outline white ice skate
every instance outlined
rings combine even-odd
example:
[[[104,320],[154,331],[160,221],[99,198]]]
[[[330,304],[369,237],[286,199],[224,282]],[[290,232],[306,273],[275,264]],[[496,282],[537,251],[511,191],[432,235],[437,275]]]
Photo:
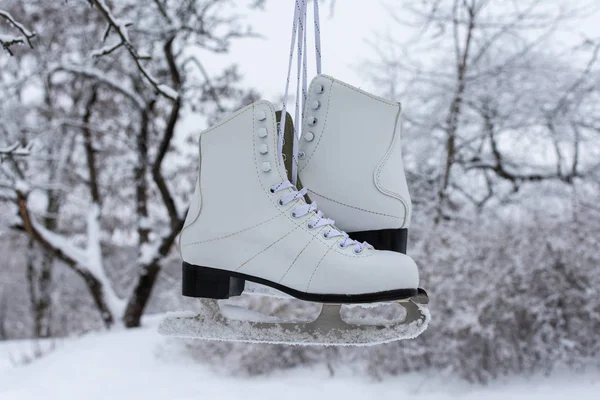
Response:
[[[369,345],[416,337],[426,329],[429,318],[426,293],[418,287],[418,270],[413,260],[400,252],[375,250],[369,243],[354,240],[318,209],[306,195],[309,187],[337,215],[355,232],[405,229],[409,219],[410,207],[396,130],[400,105],[388,102],[384,111],[377,103],[365,104],[363,97],[374,96],[331,90],[334,79],[321,75],[306,89],[306,67],[299,62],[295,121],[299,121],[300,79],[304,71],[302,98],[306,104],[303,152],[298,150],[298,137],[289,118],[277,128],[278,120],[272,104],[262,101],[249,105],[200,135],[200,172],[180,241],[183,264],[183,295],[204,298],[202,312],[196,316],[172,314],[165,319],[158,330],[165,335],[215,340],[297,344],[342,345]],[[320,313],[311,317],[289,318],[254,312],[219,299],[239,296],[243,293],[285,302],[292,298],[321,304]],[[299,33],[298,60],[302,60],[302,49],[306,49],[306,1],[296,0],[288,78],[285,92],[287,97],[296,29]],[[360,147],[371,148],[371,142],[357,135],[364,127],[365,133],[372,118],[383,123],[382,134],[375,138],[372,155],[361,158]],[[338,203],[363,205],[366,210],[377,210],[386,218],[361,221],[353,206],[339,207]],[[318,3],[314,1],[317,70],[320,74]],[[302,170],[302,178],[314,185],[297,190],[296,183],[298,167]],[[376,170],[376,188],[370,186],[367,178]],[[336,147],[345,140],[355,141],[355,147]],[[333,192],[324,190],[323,183],[330,181]],[[362,121],[349,114],[362,110]],[[344,112],[344,95],[349,97],[348,111]],[[351,136],[339,138],[348,128]],[[287,115],[285,101],[281,115]],[[394,120],[390,126],[389,116],[393,113]],[[389,250],[400,250],[394,244]]]
[[[318,203],[321,210],[336,222],[337,226],[349,233],[353,239],[367,241],[377,249],[398,251],[406,254],[407,231],[409,226],[412,206],[405,175],[401,151],[401,105],[373,95],[326,75],[318,75],[313,79],[309,88],[304,117],[303,135],[300,141],[298,173],[303,186],[307,188],[310,198]],[[327,168],[331,165],[340,165],[344,168]]]
[[[263,101],[245,107],[218,125],[202,133],[200,140],[200,172],[180,241],[181,254],[183,259],[183,295],[211,299],[201,314],[193,318],[175,315],[167,318],[160,327],[160,333],[176,336],[218,340],[336,345],[373,344],[415,337],[425,329],[428,316],[427,311],[419,302],[417,266],[411,258],[399,253],[375,250],[368,244],[352,240],[312,204],[307,204],[304,197],[306,189],[298,191],[288,180],[282,157],[279,153],[275,111],[270,103]],[[273,288],[301,300],[325,303],[319,317],[314,321],[284,321],[244,314],[241,320],[231,319],[222,314],[216,299],[224,299],[243,293],[246,280]],[[342,304],[392,302],[405,309],[400,319],[386,320],[362,317],[356,320],[343,321],[340,310]]]

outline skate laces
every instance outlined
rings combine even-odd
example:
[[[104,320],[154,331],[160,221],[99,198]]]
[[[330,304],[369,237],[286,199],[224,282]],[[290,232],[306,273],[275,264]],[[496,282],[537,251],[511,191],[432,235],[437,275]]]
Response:
[[[295,46],[297,57],[297,71],[295,113],[295,120],[292,149],[291,176],[291,182],[286,180],[269,188],[274,193],[287,189],[293,189],[281,197],[279,201],[280,205],[286,205],[294,201],[300,200],[303,204],[292,210],[292,218],[300,218],[312,213],[312,217],[308,222],[308,229],[314,229],[329,226],[328,230],[324,231],[323,235],[326,239],[339,237],[338,246],[343,249],[354,245],[354,251],[357,255],[365,249],[373,249],[371,245],[366,242],[359,242],[350,238],[347,233],[336,228],[334,220],[324,217],[323,213],[318,209],[315,202],[307,203],[304,196],[308,193],[306,188],[299,190],[295,187],[297,182],[299,146],[298,141],[301,131],[302,121],[300,115],[300,107],[303,115],[307,98],[307,10],[308,0],[295,0],[295,5],[286,84],[283,100],[281,118],[278,133],[278,154],[283,154],[284,129],[287,116],[286,112]],[[318,0],[313,0],[314,9],[313,13],[314,23],[316,70],[317,74],[321,74],[321,50]]]
[[[294,132],[292,148],[291,179],[292,183],[296,185],[297,179],[298,157],[298,140],[301,134],[301,128],[300,107],[303,115],[304,113],[307,96],[307,29],[306,25],[308,0],[295,0],[295,4],[289,57],[286,84],[283,99],[281,118],[278,135],[278,146],[279,154],[283,153],[284,129],[287,116],[286,110],[290,84],[294,54],[294,49],[296,46],[297,62],[297,71]],[[314,9],[313,11],[316,67],[317,74],[321,74],[321,52],[320,29],[319,4],[319,0],[313,0]]]
[[[334,220],[324,217],[324,215],[317,207],[316,202],[306,203],[304,196],[307,194],[307,188],[302,188],[299,192],[292,183],[286,180],[270,188],[271,193],[275,193],[287,189],[292,189],[292,191],[287,193],[280,198],[279,204],[283,206],[295,201],[299,200],[304,204],[297,207],[292,210],[292,217],[299,218],[311,213],[313,214],[313,218],[308,221],[308,227],[310,230],[326,226],[331,227],[322,234],[326,239],[339,237],[343,239],[337,243],[340,248],[344,249],[350,246],[354,246],[354,253],[359,254],[365,249],[371,249],[374,247],[366,242],[359,242],[350,238],[347,233],[336,228]]]

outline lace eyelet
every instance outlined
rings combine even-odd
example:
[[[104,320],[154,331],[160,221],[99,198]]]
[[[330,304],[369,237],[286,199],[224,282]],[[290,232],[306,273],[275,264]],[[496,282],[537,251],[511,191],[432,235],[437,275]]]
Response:
[[[274,195],[275,191],[272,186],[269,190],[272,195],[273,193]]]
[[[292,211],[291,214],[292,218],[296,218],[295,219],[299,218],[297,214],[295,213],[297,212]]]
[[[278,203],[280,206],[284,206],[282,199],[280,199],[279,198]]]
[[[361,254],[363,250],[362,249],[362,248],[358,250],[356,248],[352,251],[356,254]]]
[[[331,239],[330,235],[329,237],[329,233],[330,231],[328,230],[326,231],[324,231],[322,235],[325,239]]]
[[[307,227],[309,230],[313,230],[315,227],[314,225],[309,222],[307,223]]]
[[[337,244],[340,249],[345,249],[348,247],[346,246],[345,246],[341,243],[343,243],[343,241],[339,241]]]

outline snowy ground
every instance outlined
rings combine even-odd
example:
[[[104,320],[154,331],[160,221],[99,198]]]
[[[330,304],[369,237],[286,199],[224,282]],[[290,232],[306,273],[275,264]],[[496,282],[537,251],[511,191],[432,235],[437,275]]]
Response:
[[[22,341],[0,342],[0,400],[50,400],[141,399],[145,400],[160,399],[178,400],[183,399],[214,399],[218,400],[241,399],[281,400],[290,399],[362,399],[399,399],[418,396],[419,400],[473,399],[500,400],[563,400],[568,397],[583,400],[600,398],[600,376],[570,376],[565,374],[525,381],[514,380],[483,387],[445,381],[432,381],[419,375],[390,379],[383,382],[374,382],[365,378],[341,374],[331,377],[325,369],[301,369],[258,378],[235,378],[215,374],[206,367],[180,357],[169,357],[167,341],[156,333],[156,325],[154,320],[148,328],[90,335],[77,339],[70,339],[55,343],[56,348],[45,356],[23,366],[14,367],[15,362],[32,353],[32,343]],[[41,347],[53,346],[46,341]]]

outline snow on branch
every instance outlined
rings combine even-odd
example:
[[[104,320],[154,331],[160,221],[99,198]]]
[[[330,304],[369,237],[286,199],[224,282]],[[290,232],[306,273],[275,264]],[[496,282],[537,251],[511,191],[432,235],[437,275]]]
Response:
[[[30,155],[32,147],[33,147],[33,143],[31,142],[24,146],[20,143],[17,142],[12,145],[4,147],[0,147],[0,156],[26,156]]]
[[[87,235],[86,262],[85,267],[102,285],[104,289],[104,294],[106,302],[109,308],[115,316],[122,316],[125,306],[125,301],[117,296],[105,270],[101,250],[101,237],[100,214],[100,206],[97,204],[93,204],[87,214]]]
[[[20,32],[20,35],[4,35],[0,34],[0,45],[12,56],[13,54],[10,48],[10,46],[17,44],[23,44],[26,42],[30,48],[34,48],[30,40],[36,35],[29,30],[23,25],[16,20],[11,14],[4,10],[0,9],[0,17],[6,20],[15,28]]]
[[[103,46],[102,48],[93,50],[90,55],[95,58],[102,57],[102,56],[110,54],[119,48],[123,46],[123,42],[119,41],[119,42],[109,45]]]
[[[141,109],[145,108],[145,102],[141,97],[131,90],[126,87],[120,82],[113,79],[100,70],[90,67],[83,67],[72,65],[58,65],[51,69],[51,73],[60,71],[67,72],[93,79],[108,86],[113,89],[120,92],[134,102],[137,107]]]
[[[16,190],[19,213],[24,224],[25,230],[39,243],[47,249],[52,251],[64,263],[83,276],[96,293],[96,299],[103,313],[109,313],[111,324],[115,317],[121,317],[125,309],[126,302],[117,295],[103,265],[101,252],[100,209],[97,204],[93,204],[87,215],[87,245],[84,249],[75,245],[66,237],[48,229],[38,222],[29,209],[27,197],[28,193],[17,187]]]
[[[32,228],[36,230],[42,238],[54,248],[60,251],[66,257],[74,262],[77,267],[84,267],[89,263],[85,251],[72,244],[63,236],[49,230],[39,223],[32,214],[30,217]]]
[[[149,58],[140,55],[130,41],[129,35],[127,27],[129,23],[120,19],[116,18],[104,0],[90,0],[100,11],[104,16],[108,22],[110,27],[117,33],[120,38],[120,42],[95,51],[91,54],[95,56],[101,56],[110,53],[123,45],[132,57],[139,71],[159,93],[171,100],[175,100],[179,97],[177,91],[165,84],[161,83],[142,65],[142,61]]]

